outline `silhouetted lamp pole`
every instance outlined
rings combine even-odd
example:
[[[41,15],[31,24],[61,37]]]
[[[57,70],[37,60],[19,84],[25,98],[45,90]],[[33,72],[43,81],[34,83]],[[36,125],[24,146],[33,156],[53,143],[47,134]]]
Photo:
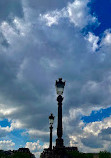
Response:
[[[62,95],[64,90],[65,82],[62,81],[62,78],[59,78],[58,82],[56,79],[55,87],[56,85],[56,90],[58,97],[57,96],[58,106],[58,119],[57,132],[57,136],[58,138],[56,140],[56,147],[59,148],[65,146],[63,145],[64,143],[62,137],[63,133],[62,124],[62,103],[63,99]]]
[[[54,121],[54,117],[52,113],[51,114],[49,117],[50,128],[49,126],[50,130],[50,140],[49,149],[52,150],[52,132],[53,126],[52,126]]]

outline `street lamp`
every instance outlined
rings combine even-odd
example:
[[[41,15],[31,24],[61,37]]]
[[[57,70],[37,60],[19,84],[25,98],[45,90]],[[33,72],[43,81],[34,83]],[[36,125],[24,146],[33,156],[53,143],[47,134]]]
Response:
[[[50,128],[49,126],[50,130],[50,142],[49,149],[52,150],[52,132],[53,126],[52,126],[54,121],[54,117],[52,113],[51,114],[49,117]]]
[[[62,122],[62,103],[63,99],[62,95],[64,90],[65,82],[62,81],[62,78],[59,78],[58,82],[56,79],[55,87],[56,85],[56,90],[58,97],[57,95],[58,107],[58,121],[57,132],[57,136],[58,138],[56,140],[56,147],[59,148],[64,146],[63,143],[62,134],[63,136]]]

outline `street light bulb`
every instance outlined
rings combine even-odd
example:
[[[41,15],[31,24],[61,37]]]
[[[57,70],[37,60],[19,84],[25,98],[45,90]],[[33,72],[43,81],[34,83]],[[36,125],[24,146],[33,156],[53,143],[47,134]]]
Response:
[[[56,83],[55,83],[57,95],[62,95],[64,90],[65,82],[62,81],[62,78],[59,78],[58,82],[56,79]]]
[[[52,113],[51,114],[49,117],[49,122],[52,126],[54,122],[54,117]]]
[[[64,90],[64,88],[60,87],[56,87],[56,91],[58,95],[62,95]]]

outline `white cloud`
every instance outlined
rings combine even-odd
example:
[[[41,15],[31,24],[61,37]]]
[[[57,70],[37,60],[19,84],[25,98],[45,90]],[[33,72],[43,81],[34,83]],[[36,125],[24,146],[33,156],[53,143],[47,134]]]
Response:
[[[44,148],[48,148],[49,147],[47,143],[45,143],[42,145],[40,145],[40,141],[39,140],[36,142],[27,142],[25,147],[30,149],[30,150],[36,157],[37,158],[41,157],[40,156],[41,151],[42,152]]]
[[[81,1],[83,0],[76,0],[72,3],[68,3],[67,7],[66,7],[59,11],[57,10],[47,13],[43,15],[40,15],[41,19],[46,21],[46,23],[48,26],[52,26],[54,24],[58,24],[58,22],[60,19],[61,18],[69,18],[70,22],[74,24],[77,27],[81,28],[81,29],[88,25],[93,24],[98,24],[97,19],[97,18],[91,15],[90,16],[90,11],[87,5],[89,2],[89,0]]]
[[[24,21],[22,19],[15,17],[13,21],[14,26],[16,30],[14,30],[19,32],[17,33],[21,36],[27,36],[25,35],[29,32],[30,26],[28,28],[25,22],[24,24]]]
[[[53,24],[58,24],[58,20],[59,18],[58,13],[59,12],[55,13],[56,14],[52,16],[49,14],[48,13],[42,16],[40,14],[41,20],[45,20],[46,21],[46,25],[50,26],[49,27]]]
[[[10,129],[12,130],[16,129],[20,129],[24,128],[25,124],[24,126],[24,123],[22,123],[18,120],[12,120],[11,123],[12,121]]]
[[[26,144],[26,148],[29,148],[33,153],[35,151],[39,151],[43,150],[43,146],[41,146],[39,140],[36,142],[27,142]]]
[[[1,107],[0,112],[0,116],[3,117],[7,117],[12,114],[19,109],[17,108],[13,108],[15,107],[10,108],[6,107],[8,106],[4,104],[0,104],[0,109]]]
[[[43,136],[45,135],[49,136],[49,132],[47,132],[39,130],[33,129],[35,130],[32,129],[27,132],[32,136],[36,136],[35,137],[38,135],[39,136]]]
[[[98,152],[103,150],[107,150],[110,151],[109,147],[108,146],[109,142],[111,138],[111,117],[107,117],[109,118],[106,118],[102,121],[98,121],[89,123],[85,125],[84,122],[80,128],[82,128],[82,132],[78,131],[78,133],[76,133],[77,129],[76,125],[75,128],[75,129],[74,133],[69,135],[70,142],[70,146],[76,146],[78,147],[80,151],[85,152]]]
[[[104,36],[102,40],[103,46],[104,44],[107,45],[111,45],[111,30],[109,30],[111,29],[107,30],[104,32]]]
[[[0,141],[0,149],[5,150],[13,150],[15,146],[15,143],[12,142],[12,140],[2,140],[4,141]]]
[[[99,37],[94,35],[93,33],[89,32],[86,38],[88,40],[91,45],[91,46],[88,47],[91,48],[92,46],[92,51],[94,52],[100,47],[98,45]]]
[[[24,127],[24,123],[23,125],[19,120],[11,120],[10,124],[11,122],[11,125],[9,126],[4,127],[0,126],[0,133],[1,137],[4,137],[5,136],[10,132],[16,129],[24,129],[25,125]]]
[[[111,127],[111,117],[107,118],[106,118],[102,121],[98,121],[90,123],[87,124],[86,127],[85,126],[83,130],[88,133],[92,133],[94,135],[98,135],[101,131],[103,129],[108,129],[106,128]]]
[[[10,45],[13,40],[13,39],[9,37],[12,37],[12,36],[15,37],[16,39],[17,35],[15,31],[14,31],[13,27],[10,26],[8,22],[4,21],[4,23],[3,21],[0,27],[1,30],[8,43],[9,43]],[[7,30],[8,30],[8,31],[7,32]],[[10,35],[11,35],[11,36],[10,36]]]
[[[78,27],[83,28],[89,24],[91,23],[95,23],[97,21],[96,17],[94,17],[90,15],[90,11],[87,5],[89,1],[90,0],[81,1],[83,0],[76,0],[72,3],[69,3],[68,8],[69,17],[71,22],[75,24],[74,25]]]

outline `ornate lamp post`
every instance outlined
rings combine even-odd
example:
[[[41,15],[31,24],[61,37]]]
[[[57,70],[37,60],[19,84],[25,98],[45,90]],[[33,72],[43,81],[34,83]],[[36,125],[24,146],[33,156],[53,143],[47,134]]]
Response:
[[[51,114],[49,117],[50,128],[49,126],[50,130],[50,140],[49,149],[52,150],[52,132],[53,126],[52,126],[54,121],[54,117],[52,113]]]
[[[56,90],[58,97],[57,96],[58,106],[58,121],[57,132],[57,136],[58,138],[56,140],[56,147],[59,148],[63,147],[64,145],[63,146],[64,143],[62,137],[63,133],[62,122],[62,103],[63,99],[62,95],[64,90],[65,82],[62,81],[62,78],[59,78],[58,82],[56,79],[55,87],[56,85]]]
[[[62,81],[62,78],[59,78],[59,80],[56,80],[55,87],[56,85],[56,90],[58,97],[57,95],[58,109],[58,117],[57,130],[57,134],[56,145],[53,149],[52,151],[52,133],[54,118],[53,114],[52,113],[49,117],[50,128],[49,126],[50,130],[50,144],[48,149],[44,149],[43,153],[41,153],[41,158],[69,158],[70,156],[69,157],[68,152],[73,151],[78,151],[78,148],[76,147],[66,147],[64,146],[64,142],[62,138],[63,133],[62,122],[62,105],[63,97],[62,97],[64,89],[65,84],[66,83]]]

